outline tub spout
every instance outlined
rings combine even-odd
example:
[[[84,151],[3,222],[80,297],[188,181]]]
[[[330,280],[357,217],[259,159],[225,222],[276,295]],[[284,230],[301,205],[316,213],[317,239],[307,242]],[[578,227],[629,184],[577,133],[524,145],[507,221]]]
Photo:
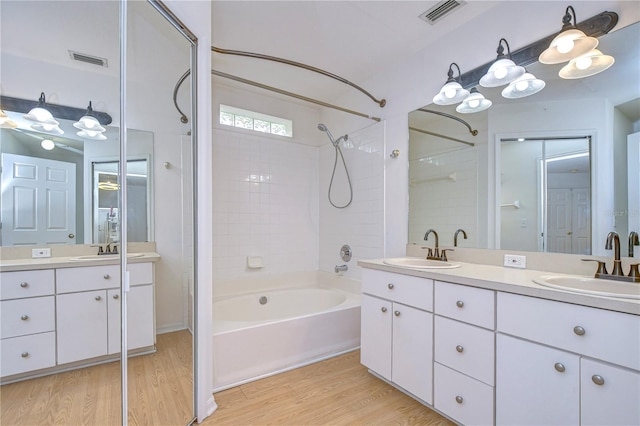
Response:
[[[344,265],[336,265],[334,269],[335,273],[343,272],[348,270],[348,266],[346,264]]]

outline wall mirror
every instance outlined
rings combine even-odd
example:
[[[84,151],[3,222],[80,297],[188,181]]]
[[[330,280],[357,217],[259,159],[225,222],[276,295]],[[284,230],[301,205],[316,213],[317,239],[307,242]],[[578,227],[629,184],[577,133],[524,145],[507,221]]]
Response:
[[[460,228],[466,231],[468,239],[458,238],[458,246],[467,247],[607,255],[603,247],[607,231],[619,232],[626,254],[626,237],[629,231],[628,214],[627,135],[637,132],[640,114],[640,22],[599,37],[599,49],[615,57],[615,64],[605,72],[575,81],[562,79],[557,74],[562,65],[531,64],[526,70],[544,80],[547,86],[540,92],[529,97],[508,100],[501,97],[501,88],[477,88],[494,103],[488,110],[471,114],[457,114],[455,107],[430,104],[409,114],[409,243],[423,244],[426,230],[432,228],[439,232],[441,245],[453,245],[454,232]],[[563,172],[565,177],[575,180],[579,176],[590,181],[589,187],[582,181],[582,207],[581,214],[573,218],[575,229],[563,229],[563,239],[547,228],[550,223],[559,228],[568,225],[557,222],[569,218],[569,210],[549,218],[549,192],[542,183],[544,167],[549,172]],[[525,169],[520,166],[518,179],[508,179],[516,161],[528,161],[529,175],[523,175]],[[548,155],[563,157],[580,154],[582,158],[555,162]],[[558,173],[545,177],[557,187],[570,185],[557,182]],[[582,139],[584,148],[571,145],[578,139]]]
[[[18,127],[0,129],[0,152],[2,156],[3,170],[11,171],[15,164],[29,164],[35,162],[43,166],[50,164],[57,170],[64,170],[69,177],[55,183],[43,176],[35,182],[27,182],[9,173],[2,173],[2,198],[0,202],[0,214],[2,225],[1,246],[72,244],[96,244],[114,242],[115,231],[118,227],[118,187],[117,180],[119,151],[118,128],[110,125],[105,133],[106,140],[84,140],[76,136],[77,131],[70,120],[58,120],[64,135],[54,135],[33,131],[21,112],[5,111],[8,117]],[[146,131],[128,130],[129,165],[127,172],[129,184],[128,207],[132,214],[128,226],[128,241],[133,242],[153,241],[153,182],[152,178],[153,150],[153,133]],[[31,192],[26,192],[21,196],[20,187],[33,184],[42,186],[55,185],[55,194],[59,194],[54,203],[30,196]],[[102,165],[103,179],[112,181],[114,185],[108,186],[95,179],[96,165]],[[112,233],[105,233],[106,208],[109,212],[109,223]],[[106,199],[111,200],[105,208]]]

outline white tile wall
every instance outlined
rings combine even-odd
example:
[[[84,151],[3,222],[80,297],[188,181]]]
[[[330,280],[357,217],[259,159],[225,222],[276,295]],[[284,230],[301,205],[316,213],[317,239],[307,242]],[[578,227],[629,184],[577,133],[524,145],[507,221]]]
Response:
[[[214,204],[213,208],[214,280],[227,280],[300,271],[318,270],[318,148],[280,140],[269,136],[254,136],[230,130],[215,129],[213,141],[213,182]],[[264,269],[248,269],[247,256],[261,256],[264,261]]]

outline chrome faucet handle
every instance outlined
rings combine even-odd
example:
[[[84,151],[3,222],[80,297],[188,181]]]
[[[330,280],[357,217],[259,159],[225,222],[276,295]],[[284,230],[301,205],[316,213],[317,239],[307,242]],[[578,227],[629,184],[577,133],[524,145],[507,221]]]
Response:
[[[628,275],[629,277],[633,277],[637,279],[636,281],[640,281],[640,273],[639,266],[640,264],[631,264],[630,267],[630,271]]]
[[[586,261],[597,262],[598,264],[598,268],[596,272],[595,277],[598,277],[598,275],[608,275],[608,271],[607,271],[605,262],[594,259],[581,259],[582,261]]]
[[[441,252],[441,257],[440,255],[441,260],[446,262],[448,260],[446,254],[447,251],[456,251],[453,249],[442,249]]]
[[[433,250],[432,248],[428,248],[427,257],[432,257],[433,255]]]

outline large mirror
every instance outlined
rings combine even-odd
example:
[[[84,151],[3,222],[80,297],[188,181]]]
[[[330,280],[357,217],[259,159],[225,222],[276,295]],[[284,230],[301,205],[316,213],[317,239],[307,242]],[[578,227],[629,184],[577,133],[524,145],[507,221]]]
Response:
[[[452,106],[428,105],[409,114],[409,243],[424,244],[424,233],[431,227],[440,233],[440,245],[453,245],[455,230],[464,229],[468,238],[459,233],[457,246],[465,247],[589,254],[605,254],[602,242],[608,231],[617,231],[624,242],[630,230],[627,219],[630,212],[627,200],[635,198],[626,191],[632,168],[627,166],[627,136],[639,130],[640,113],[640,22],[600,37],[599,49],[615,58],[615,64],[604,72],[587,78],[572,80],[560,79],[558,72],[562,65],[531,64],[526,70],[547,83],[540,93],[520,99],[504,99],[501,95],[502,88],[479,88],[480,92],[494,103],[487,111],[462,115]]]

